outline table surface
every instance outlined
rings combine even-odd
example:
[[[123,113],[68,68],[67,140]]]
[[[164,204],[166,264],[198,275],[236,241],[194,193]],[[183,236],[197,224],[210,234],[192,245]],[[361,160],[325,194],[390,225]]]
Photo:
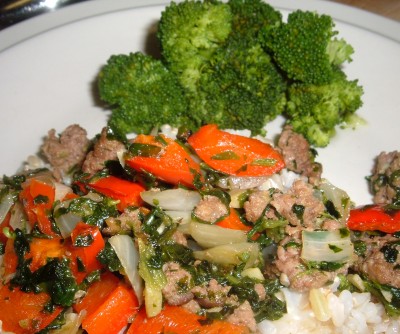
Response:
[[[332,0],[332,1],[355,7],[375,13],[389,18],[395,20],[400,21],[400,0]]]

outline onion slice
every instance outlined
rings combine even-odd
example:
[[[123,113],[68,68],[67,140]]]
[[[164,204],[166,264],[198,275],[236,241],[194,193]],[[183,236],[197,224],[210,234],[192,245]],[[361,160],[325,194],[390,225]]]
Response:
[[[117,256],[120,261],[125,272],[135,292],[139,302],[141,304],[143,300],[143,282],[139,274],[138,268],[139,260],[139,253],[134,244],[133,240],[130,236],[126,235],[115,235],[108,239],[108,241],[113,248]]]
[[[202,251],[197,251],[193,252],[195,258],[199,260],[206,260],[210,262],[225,265],[236,265],[246,262],[244,269],[257,266],[260,256],[260,249],[258,244],[256,243],[243,242],[243,243],[230,244],[213,247]]]
[[[235,230],[214,225],[206,224],[192,221],[189,226],[189,232],[192,237],[201,247],[205,248],[209,248],[222,245],[246,242],[247,240],[247,234],[243,231],[239,230]]]
[[[353,245],[350,238],[350,232],[344,235],[338,230],[333,230],[329,231],[302,231],[302,238],[303,244],[301,256],[305,261],[328,262],[345,262],[351,260],[353,256]]]
[[[196,191],[191,190],[187,190],[180,188],[172,189],[160,191],[154,190],[145,191],[141,193],[141,198],[147,203],[154,206],[156,205],[160,207],[165,210],[178,211],[192,211],[201,199],[201,195]]]

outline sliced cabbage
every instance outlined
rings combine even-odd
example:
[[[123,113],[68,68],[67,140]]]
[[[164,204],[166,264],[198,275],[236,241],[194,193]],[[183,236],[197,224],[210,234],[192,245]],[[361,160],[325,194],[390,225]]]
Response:
[[[190,222],[191,220],[191,211],[187,211],[169,210],[165,211],[165,212],[168,216],[172,218],[172,220],[178,224],[186,224]]]
[[[350,238],[350,233],[343,233],[339,230],[333,230],[329,231],[302,231],[302,240],[303,244],[301,256],[305,261],[328,262],[346,262],[352,259],[354,253],[353,250],[353,245]]]
[[[147,203],[154,206],[160,206],[163,210],[180,211],[192,211],[201,199],[201,195],[196,191],[191,190],[187,190],[180,188],[172,189],[160,191],[154,190],[145,191],[141,193],[141,198]]]
[[[243,197],[246,197],[247,193],[248,195],[248,190],[238,189],[232,189],[234,190],[230,190],[229,193],[231,199],[230,204],[229,206],[233,208],[239,209],[240,208],[243,206]]]
[[[155,256],[155,251],[151,244],[146,244],[143,240],[139,238],[138,240],[139,252],[140,256],[139,269],[140,276],[142,277],[145,282],[144,292],[144,296],[146,312],[147,316],[151,317],[155,316],[161,312],[163,305],[163,301],[162,288],[166,285],[167,281],[164,273],[161,268],[155,268],[149,265],[149,261]]]
[[[336,210],[339,214],[338,220],[345,226],[345,224],[348,218],[352,204],[349,195],[343,190],[333,185],[325,179],[323,179],[320,184],[319,188],[323,193],[325,199],[331,202],[334,206]]]
[[[143,282],[139,274],[138,268],[139,262],[139,253],[134,244],[133,240],[130,236],[126,235],[115,235],[108,239],[108,241],[114,250],[124,269],[125,273],[129,280],[135,292],[140,304],[142,303],[143,299]]]
[[[0,223],[3,221],[14,203],[14,196],[10,193],[8,193],[1,197],[0,206]]]
[[[68,186],[64,184],[57,182],[54,183],[55,191],[55,201],[60,200],[60,201],[64,199],[67,194],[72,193],[73,193],[72,189]]]
[[[192,221],[189,225],[189,233],[192,237],[201,247],[205,248],[209,248],[222,245],[246,242],[247,240],[247,235],[244,231],[225,228],[215,225],[206,224],[198,222]]]
[[[16,202],[11,210],[10,223],[9,223],[13,230],[19,229],[28,233],[32,232],[31,231],[31,226],[28,222],[27,217],[21,202]]]
[[[246,263],[245,268],[255,267],[259,264],[260,256],[260,249],[257,243],[245,242],[241,243],[222,245],[206,249],[207,250],[197,251],[193,252],[195,258],[199,260],[204,260],[215,263],[225,265],[237,265],[242,263]]]
[[[75,213],[68,211],[67,213],[58,215],[55,215],[54,219],[57,226],[58,227],[63,238],[66,238],[71,235],[71,233],[78,223],[78,222],[82,221],[82,217],[79,215]],[[54,211],[56,212],[61,209],[68,208],[70,204],[71,201],[63,201],[65,202],[61,202],[57,205],[56,206]]]

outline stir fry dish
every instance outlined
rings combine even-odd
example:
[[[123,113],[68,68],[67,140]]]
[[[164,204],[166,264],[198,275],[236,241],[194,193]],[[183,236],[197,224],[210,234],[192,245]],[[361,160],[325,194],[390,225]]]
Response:
[[[388,324],[399,315],[400,282],[397,275],[400,219],[398,181],[400,154],[395,152],[379,156],[376,173],[370,179],[375,194],[375,204],[356,208],[346,193],[322,177],[322,166],[316,162],[314,152],[304,137],[286,125],[276,145],[261,137],[250,137],[230,131],[224,131],[210,123],[191,133],[165,126],[148,135],[141,134],[121,142],[107,126],[93,140],[89,140],[84,129],[77,125],[68,126],[59,136],[50,130],[41,148],[47,163],[39,167],[26,164],[24,172],[3,179],[1,186],[1,208],[2,282],[0,304],[3,331],[18,333],[74,333],[81,329],[88,333],[211,333],[255,333],[264,331],[261,326],[278,322],[290,314],[291,293],[306,296],[316,321],[340,331],[342,325],[335,324],[333,312],[329,308],[329,298],[346,293],[371,297],[368,302],[381,312],[381,322]]]
[[[371,203],[354,203],[347,193],[325,179],[316,148],[328,146],[337,126],[352,126],[361,120],[356,112],[362,105],[363,87],[345,74],[345,64],[352,61],[353,47],[338,36],[332,17],[313,12],[297,10],[285,15],[262,0],[186,1],[168,4],[161,14],[156,35],[160,54],[131,53],[111,55],[97,75],[98,98],[111,115],[93,138],[78,124],[69,125],[59,133],[51,128],[45,137],[38,154],[30,157],[14,175],[4,175],[0,181],[0,333],[19,334],[124,334],[144,333],[148,334],[353,333],[398,333],[400,329],[400,152],[379,152],[371,175],[364,175],[371,192]],[[277,138],[269,138],[264,125],[282,115],[285,122]]]

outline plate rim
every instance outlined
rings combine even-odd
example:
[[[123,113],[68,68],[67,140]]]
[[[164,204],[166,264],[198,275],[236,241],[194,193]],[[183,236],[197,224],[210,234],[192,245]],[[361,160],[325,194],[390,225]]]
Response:
[[[9,27],[0,32],[0,53],[11,47],[29,39],[53,29],[82,20],[97,16],[119,11],[128,10],[142,7],[165,6],[171,2],[168,0],[90,0],[90,1],[73,4],[54,11],[38,15]],[[365,10],[327,0],[305,0],[301,1],[285,0],[269,0],[268,3],[276,8],[289,11],[298,9],[305,10],[314,10],[331,16],[336,21],[343,22],[380,35],[396,42],[400,43],[400,22]]]

